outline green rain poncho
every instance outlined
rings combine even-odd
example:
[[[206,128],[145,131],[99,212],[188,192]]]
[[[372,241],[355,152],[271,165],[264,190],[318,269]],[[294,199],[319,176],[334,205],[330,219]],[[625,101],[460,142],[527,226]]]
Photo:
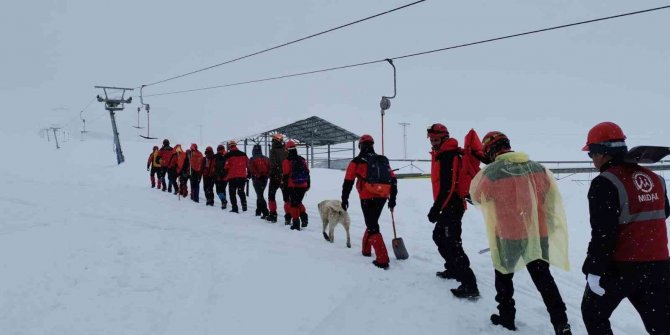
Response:
[[[494,161],[479,172],[472,181],[470,188],[470,194],[474,203],[481,208],[485,220],[492,260],[495,268],[503,274],[511,273],[532,261],[542,259],[565,270],[569,270],[567,225],[562,200],[552,173],[539,163],[530,160],[525,153],[510,152],[499,155]]]

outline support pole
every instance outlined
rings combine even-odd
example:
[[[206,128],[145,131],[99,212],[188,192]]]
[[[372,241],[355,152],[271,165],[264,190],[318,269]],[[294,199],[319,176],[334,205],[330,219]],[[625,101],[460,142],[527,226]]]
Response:
[[[125,160],[122,151],[120,142],[119,135],[117,128],[114,111],[109,111],[113,130],[114,137],[115,149],[117,157],[117,164],[122,164]]]
[[[53,131],[54,136],[57,149],[60,149],[57,137],[57,135],[56,130],[59,128],[53,128],[52,126],[51,130]]]
[[[327,166],[329,170],[331,167],[331,146],[329,143],[327,147],[328,153],[327,152],[328,161]]]

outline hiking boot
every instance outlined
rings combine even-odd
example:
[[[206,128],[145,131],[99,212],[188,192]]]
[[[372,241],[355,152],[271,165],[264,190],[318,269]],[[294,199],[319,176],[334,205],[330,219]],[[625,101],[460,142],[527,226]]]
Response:
[[[241,208],[242,206],[242,211],[246,212],[247,210],[247,205],[246,204],[242,204]]]
[[[499,325],[507,329],[514,331],[517,329],[515,325],[514,320],[513,318],[504,318],[497,314],[492,314],[490,317],[491,323],[494,325]]]
[[[261,211],[257,209],[255,212],[255,216],[260,216],[261,215]]]
[[[374,260],[371,262],[377,267],[385,270],[389,268],[389,263],[379,263],[378,261]]]
[[[266,220],[272,223],[276,223],[277,221],[277,213],[275,212],[270,212],[266,218]]]
[[[233,206],[231,210],[230,211],[230,212],[235,213],[239,213],[238,207],[237,206]]]
[[[436,276],[445,279],[456,279],[455,275],[451,272],[448,270],[443,270],[445,271],[440,271],[436,272]]]
[[[556,335],[572,335],[571,329],[570,325],[566,323],[566,324],[554,327]]]
[[[227,202],[222,202],[221,209],[224,210],[227,208]]]
[[[291,230],[295,230],[300,231],[300,220],[298,219],[294,219],[290,228]]]
[[[291,221],[292,221],[290,217],[289,218],[285,218],[285,225],[291,225]]]
[[[475,287],[468,287],[464,285],[461,284],[458,288],[454,289],[451,289],[452,294],[458,298],[464,298],[474,300],[478,299],[480,296],[478,289]]]
[[[307,213],[302,213],[300,214],[301,226],[304,228],[308,226],[308,217]]]
[[[270,220],[268,219],[269,215],[267,212],[262,212],[261,217],[260,215],[260,219],[265,220]]]

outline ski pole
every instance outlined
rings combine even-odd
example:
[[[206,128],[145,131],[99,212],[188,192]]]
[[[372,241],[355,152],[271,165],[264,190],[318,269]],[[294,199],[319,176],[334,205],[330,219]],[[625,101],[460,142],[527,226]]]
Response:
[[[487,248],[483,249],[478,252],[479,254],[483,254],[489,252],[490,250],[490,248]]]

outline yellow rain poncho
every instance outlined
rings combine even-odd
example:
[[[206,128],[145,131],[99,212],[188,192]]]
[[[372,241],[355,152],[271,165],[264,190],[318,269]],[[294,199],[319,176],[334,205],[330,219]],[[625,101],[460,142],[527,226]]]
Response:
[[[562,200],[552,173],[539,163],[530,160],[525,153],[511,152],[499,155],[494,161],[479,172],[472,181],[470,188],[470,194],[473,201],[482,210],[487,227],[487,231],[492,260],[495,268],[503,274],[511,273],[532,261],[542,259],[565,270],[569,270],[567,225]]]

